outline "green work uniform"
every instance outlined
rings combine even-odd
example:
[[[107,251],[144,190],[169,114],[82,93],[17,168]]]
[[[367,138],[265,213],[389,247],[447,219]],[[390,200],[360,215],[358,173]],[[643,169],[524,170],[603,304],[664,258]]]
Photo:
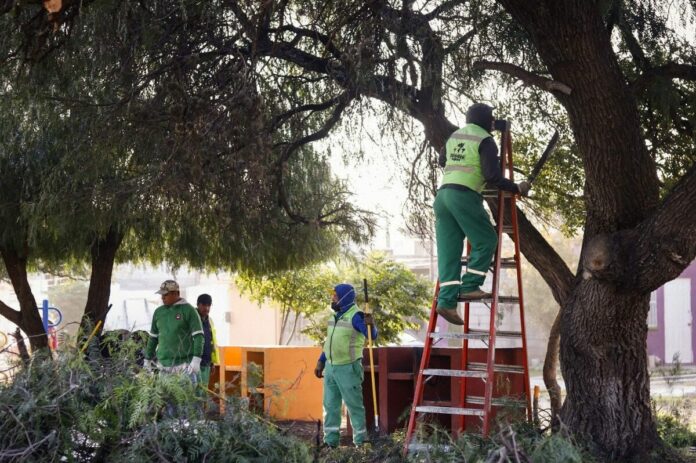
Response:
[[[436,221],[436,234],[440,288],[437,306],[448,310],[456,308],[459,294],[477,290],[483,283],[497,245],[497,235],[488,215],[483,206],[483,198],[481,192],[485,184],[482,172],[478,148],[482,141],[492,135],[476,124],[469,124],[451,134],[446,145],[447,160],[442,185],[437,194],[434,205]],[[471,252],[466,273],[461,275],[461,258],[463,251],[463,242],[466,237],[471,245]]]
[[[171,306],[164,305],[157,308],[153,315],[150,337],[146,348],[145,359],[152,359],[156,356],[158,363],[165,367],[171,367],[183,364],[189,363],[193,357],[201,357],[203,350],[203,333],[201,320],[197,310],[182,298]]]
[[[338,446],[340,434],[341,416],[341,402],[343,401],[347,407],[353,432],[353,442],[357,445],[364,443],[366,436],[366,421],[363,400],[362,385],[364,378],[364,372],[362,364],[362,354],[366,339],[364,335],[355,329],[352,324],[353,316],[360,310],[354,305],[348,310],[339,316],[335,316],[330,320],[323,351],[326,356],[326,366],[324,371],[323,392],[324,443],[333,446]]]

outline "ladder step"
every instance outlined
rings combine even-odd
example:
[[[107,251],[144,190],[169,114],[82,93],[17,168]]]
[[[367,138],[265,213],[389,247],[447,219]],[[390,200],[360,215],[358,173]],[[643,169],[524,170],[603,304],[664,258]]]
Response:
[[[426,376],[435,376],[456,377],[487,378],[487,372],[485,371],[454,370],[446,369],[426,369],[422,370],[422,374]]]
[[[504,224],[503,227],[503,232],[506,233],[511,233],[515,230],[514,229],[512,225]]]
[[[524,400],[505,398],[492,398],[491,402],[493,406],[506,406],[526,408],[527,404]],[[468,404],[483,405],[484,403],[484,397],[480,396],[467,396],[466,400]]]
[[[519,303],[519,297],[513,296],[498,296],[498,302],[501,303],[511,304],[515,304]],[[489,298],[477,299],[470,299],[472,300],[459,298],[458,299],[459,302],[480,303],[492,303],[493,297],[487,297]]]
[[[494,372],[524,374],[524,367],[520,365],[496,364],[494,366]],[[467,364],[467,368],[472,371],[487,371],[487,364],[482,362],[470,362]]]
[[[484,331],[473,333],[448,333],[438,332],[430,333],[430,337],[434,339],[458,339],[481,340],[488,340],[489,336],[488,332]]]
[[[512,331],[496,330],[496,337],[498,338],[502,337],[511,338],[520,338],[523,334],[519,331]],[[468,334],[485,334],[487,337],[490,336],[488,330],[482,330],[470,329]]]
[[[501,258],[501,268],[516,268],[516,262],[514,257],[505,257]],[[469,260],[469,256],[462,256],[461,263],[463,265],[467,265]],[[493,269],[494,263],[495,262],[492,262],[490,268]]]
[[[454,407],[429,406],[419,406],[415,408],[417,412],[425,413],[442,414],[462,415],[475,416],[483,416],[485,412],[481,409],[466,408]]]

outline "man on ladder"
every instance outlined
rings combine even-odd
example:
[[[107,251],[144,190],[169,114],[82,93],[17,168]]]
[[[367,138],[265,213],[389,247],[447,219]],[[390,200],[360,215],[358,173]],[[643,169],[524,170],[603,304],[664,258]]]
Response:
[[[530,187],[526,181],[516,184],[502,175],[498,155],[498,149],[490,132],[494,129],[493,107],[479,103],[471,106],[466,113],[467,124],[452,134],[446,144],[444,153],[440,156],[439,163],[444,169],[444,177],[434,203],[440,287],[436,312],[452,324],[461,325],[465,324],[457,312],[457,299],[476,300],[488,298],[492,295],[480,289],[490,265],[497,246],[497,235],[483,204],[482,190],[487,185],[526,196]],[[461,277],[461,258],[463,251],[463,242],[466,237],[472,246],[466,273]]]

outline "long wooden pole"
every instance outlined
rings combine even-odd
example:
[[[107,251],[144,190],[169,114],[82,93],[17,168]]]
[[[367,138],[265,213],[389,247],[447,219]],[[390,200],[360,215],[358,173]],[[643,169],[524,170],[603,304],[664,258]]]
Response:
[[[379,432],[379,416],[377,400],[377,396],[375,378],[375,374],[373,352],[373,346],[371,330],[372,330],[372,323],[368,324],[367,323],[368,345],[371,380],[374,417],[375,431]],[[363,288],[365,299],[365,308],[364,312],[366,315],[370,313],[369,308],[369,304],[367,284],[367,280],[363,278]]]

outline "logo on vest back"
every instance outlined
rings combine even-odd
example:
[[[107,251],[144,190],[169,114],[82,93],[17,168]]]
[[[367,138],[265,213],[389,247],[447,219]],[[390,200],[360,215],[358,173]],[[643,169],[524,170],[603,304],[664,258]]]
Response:
[[[181,313],[177,313],[175,318],[178,320],[182,319],[181,318]]]

